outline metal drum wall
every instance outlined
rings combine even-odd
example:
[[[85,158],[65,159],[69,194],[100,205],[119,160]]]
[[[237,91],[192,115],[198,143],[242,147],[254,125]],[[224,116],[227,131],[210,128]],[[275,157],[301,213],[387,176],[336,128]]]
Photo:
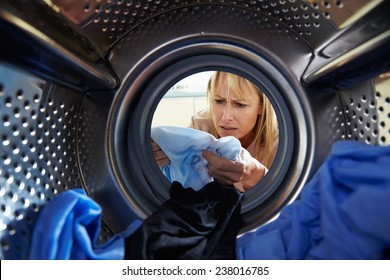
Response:
[[[169,184],[155,165],[150,147],[150,130],[152,115],[163,95],[178,80],[194,73],[210,70],[230,71],[248,78],[264,91],[274,107],[278,117],[280,142],[275,161],[266,178],[246,194],[242,210],[244,224],[241,233],[251,230],[270,220],[288,203],[296,198],[300,190],[321,164],[333,143],[341,139],[359,141],[374,145],[389,145],[390,138],[390,58],[386,51],[389,47],[389,21],[385,18],[389,11],[389,1],[321,1],[275,0],[241,1],[219,0],[168,1],[152,0],[145,1],[103,0],[68,1],[64,0],[31,1],[13,0],[0,3],[0,137],[0,259],[27,259],[32,231],[40,209],[57,194],[68,189],[83,188],[103,209],[101,241],[122,230],[135,218],[149,216],[168,196]]]

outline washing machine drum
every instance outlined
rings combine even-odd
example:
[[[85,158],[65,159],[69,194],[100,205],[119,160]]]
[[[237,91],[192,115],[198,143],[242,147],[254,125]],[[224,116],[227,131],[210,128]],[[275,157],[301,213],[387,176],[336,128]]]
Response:
[[[170,183],[160,171],[153,157],[150,135],[153,115],[164,94],[182,78],[204,71],[225,71],[241,75],[256,84],[267,96],[276,113],[279,130],[279,145],[274,162],[267,175],[260,183],[246,193],[242,203],[243,233],[255,229],[271,219],[287,204],[299,195],[299,191],[322,163],[333,143],[341,139],[349,139],[377,144],[380,139],[374,121],[377,111],[375,104],[375,90],[368,75],[359,75],[360,79],[350,79],[348,68],[343,68],[343,72],[334,72],[340,65],[323,67],[333,55],[318,57],[318,51],[339,33],[337,26],[318,10],[318,5],[312,5],[304,1],[203,1],[109,1],[93,4],[86,0],[72,6],[63,1],[53,1],[52,7],[43,2],[32,5],[29,13],[9,1],[4,1],[1,7],[2,32],[10,38],[1,49],[3,54],[0,58],[0,106],[1,161],[0,165],[2,233],[2,258],[25,258],[33,225],[39,211],[52,197],[67,189],[82,188],[103,208],[101,240],[125,229],[134,219],[147,217],[169,198]],[[19,24],[14,18],[21,20],[32,28]],[[175,118],[175,112],[163,112],[168,116]],[[381,54],[380,44],[373,54]]]

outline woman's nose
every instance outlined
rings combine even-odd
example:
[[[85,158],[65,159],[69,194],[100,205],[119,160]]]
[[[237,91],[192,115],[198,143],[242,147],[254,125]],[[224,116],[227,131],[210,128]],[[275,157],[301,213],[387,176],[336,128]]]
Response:
[[[223,121],[228,121],[232,119],[233,117],[233,111],[231,107],[232,106],[226,105],[224,108],[222,117]]]

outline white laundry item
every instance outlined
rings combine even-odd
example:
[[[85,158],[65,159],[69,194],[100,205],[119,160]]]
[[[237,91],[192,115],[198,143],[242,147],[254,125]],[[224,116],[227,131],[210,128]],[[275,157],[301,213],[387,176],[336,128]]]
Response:
[[[219,156],[227,158],[231,160],[240,160],[241,146],[239,140],[232,136],[224,137],[217,139],[209,133],[194,129],[170,126],[159,126],[151,128],[151,137],[160,147],[170,159],[170,163],[160,168],[170,182],[177,181],[181,183],[186,188],[192,188],[197,191],[214,179],[208,173],[207,166],[207,162],[202,155],[202,151],[207,150],[212,151]]]

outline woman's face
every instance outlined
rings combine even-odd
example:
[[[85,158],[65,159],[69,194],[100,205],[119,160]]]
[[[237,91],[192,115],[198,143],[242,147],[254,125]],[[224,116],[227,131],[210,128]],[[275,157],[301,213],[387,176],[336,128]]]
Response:
[[[214,93],[212,103],[211,101],[213,119],[215,127],[220,137],[229,136],[233,136],[240,140],[242,146],[246,148],[251,144],[254,138],[255,134],[254,130],[258,116],[261,112],[260,99],[258,93],[253,88],[246,86],[242,87],[241,99],[239,99],[235,93],[228,89],[225,81],[223,81],[222,85],[218,91]]]

